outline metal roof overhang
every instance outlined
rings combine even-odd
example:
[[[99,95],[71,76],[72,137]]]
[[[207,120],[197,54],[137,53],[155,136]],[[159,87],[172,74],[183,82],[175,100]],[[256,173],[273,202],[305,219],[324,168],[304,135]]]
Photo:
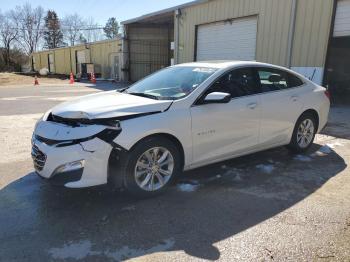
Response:
[[[174,11],[180,9],[204,3],[211,1],[212,0],[196,0],[184,4],[165,9],[155,12],[140,16],[140,17],[135,18],[131,19],[121,22],[121,24],[125,25],[135,23],[160,23],[173,22],[173,19]]]

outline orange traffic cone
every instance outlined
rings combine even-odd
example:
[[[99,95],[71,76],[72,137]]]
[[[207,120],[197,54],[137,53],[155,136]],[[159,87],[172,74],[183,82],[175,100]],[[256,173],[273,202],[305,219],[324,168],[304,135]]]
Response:
[[[74,84],[74,77],[72,71],[70,74],[70,79],[69,84]]]
[[[35,76],[34,85],[39,85],[39,84],[36,74]]]
[[[91,82],[95,84],[96,82],[95,74],[93,73],[91,73]]]

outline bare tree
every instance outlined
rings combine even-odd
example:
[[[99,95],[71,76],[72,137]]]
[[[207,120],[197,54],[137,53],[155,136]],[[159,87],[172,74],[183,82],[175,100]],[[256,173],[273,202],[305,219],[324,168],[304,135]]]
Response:
[[[62,32],[63,30],[65,40],[72,46],[77,43],[78,43],[82,36],[81,30],[84,26],[84,22],[82,18],[77,14],[72,14],[74,15],[67,15],[62,21]]]
[[[17,39],[19,43],[28,55],[37,50],[39,44],[42,39],[43,34],[44,20],[44,9],[40,6],[34,8],[28,3],[21,6],[17,6],[16,9],[13,13],[13,19],[16,20],[19,27],[19,33]]]
[[[103,40],[104,38],[103,31],[98,24],[99,23],[96,23],[93,17],[88,17],[84,22],[84,26],[83,35],[87,42],[91,42]]]
[[[0,36],[2,44],[4,48],[3,58],[6,65],[7,66],[9,66],[11,61],[11,55],[10,57],[11,48],[12,44],[16,38],[18,34],[18,26],[15,19],[13,19],[13,14],[10,12],[8,12],[4,14],[0,13]]]

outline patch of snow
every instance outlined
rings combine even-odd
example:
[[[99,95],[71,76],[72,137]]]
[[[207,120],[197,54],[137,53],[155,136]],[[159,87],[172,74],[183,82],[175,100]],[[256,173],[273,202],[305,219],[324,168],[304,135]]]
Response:
[[[47,252],[55,259],[63,259],[61,260],[71,259],[80,260],[86,258],[87,256],[99,254],[91,250],[92,246],[91,242],[87,240],[86,240],[76,243],[72,243],[64,244],[62,248],[52,248]]]
[[[296,155],[294,158],[294,160],[305,162],[311,162],[312,160],[312,158],[308,156],[302,155]]]
[[[235,168],[234,168],[227,170],[223,176],[230,176],[232,179],[232,181],[237,182],[241,182],[243,180],[240,173],[240,170]]]
[[[221,168],[222,169],[226,169],[228,167],[226,165],[222,165]]]
[[[332,152],[332,148],[330,146],[326,145],[324,146],[323,146],[317,151],[325,154],[330,154]]]
[[[128,206],[124,207],[120,210],[125,211],[132,211],[136,210],[136,207],[134,206]]]
[[[91,242],[89,240],[85,240],[75,243],[69,242],[68,244],[64,244],[62,248],[51,248],[48,252],[53,259],[64,260],[72,259],[75,260],[83,260],[90,256],[102,256],[116,261],[120,261],[125,260],[131,258],[136,258],[145,255],[169,250],[174,246],[175,242],[173,239],[169,239],[160,242],[159,244],[148,249],[135,249],[125,246],[121,248],[114,251],[109,250],[101,251],[93,251]]]
[[[199,184],[182,183],[180,183],[177,185],[177,189],[180,191],[185,192],[193,192],[197,190],[199,186]]]
[[[329,145],[325,145],[323,146],[317,151],[313,154],[311,155],[314,156],[325,156],[331,153],[332,151],[331,147],[327,146]]]
[[[138,249],[133,249],[126,246],[125,246],[118,250],[112,252],[110,251],[104,252],[104,255],[109,258],[116,261],[121,261],[129,259],[134,258],[140,257],[148,254],[152,254],[169,250],[170,249],[174,246],[175,242],[172,238],[168,240],[162,241],[163,242],[159,244],[146,250]]]
[[[243,180],[238,172],[235,177],[233,179],[234,182],[241,182]]]
[[[343,144],[337,141],[332,143],[327,144],[327,145],[329,148],[334,149],[339,146],[343,146]]]
[[[275,168],[274,165],[269,164],[269,165],[260,164],[255,167],[260,170],[262,172],[267,174],[271,174]]]

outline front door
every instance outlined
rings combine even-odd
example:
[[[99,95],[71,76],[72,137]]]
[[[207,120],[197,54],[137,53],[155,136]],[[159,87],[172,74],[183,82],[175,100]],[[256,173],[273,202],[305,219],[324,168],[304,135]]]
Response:
[[[198,103],[191,108],[193,147],[193,165],[199,165],[204,162],[211,162],[252,151],[257,147],[258,141],[261,111],[261,104],[260,97],[254,70],[250,68],[241,68],[229,72],[222,77],[217,81],[205,92],[200,101],[208,94],[212,92],[223,92],[232,94],[232,99],[229,103],[223,104],[204,104]]]

